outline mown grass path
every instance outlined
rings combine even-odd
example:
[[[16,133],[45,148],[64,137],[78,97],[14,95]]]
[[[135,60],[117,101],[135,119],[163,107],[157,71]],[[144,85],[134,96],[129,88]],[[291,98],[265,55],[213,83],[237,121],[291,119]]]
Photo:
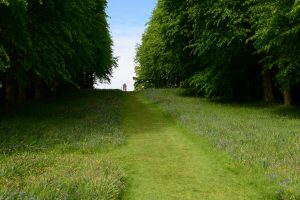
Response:
[[[138,200],[154,200],[183,199],[185,200],[192,199],[267,199],[259,184],[247,178],[247,176],[230,164],[229,159],[224,157],[218,153],[211,151],[207,144],[197,137],[180,128],[170,119],[161,112],[159,108],[143,99],[139,94],[129,93],[126,98],[124,112],[124,127],[127,141],[125,145],[112,151],[107,155],[118,160],[125,169],[127,176],[127,188],[123,195],[123,199]]]

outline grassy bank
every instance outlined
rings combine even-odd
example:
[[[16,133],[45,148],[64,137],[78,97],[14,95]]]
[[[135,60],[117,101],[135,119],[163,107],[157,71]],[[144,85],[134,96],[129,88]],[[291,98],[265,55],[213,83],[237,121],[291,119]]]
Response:
[[[118,148],[111,152],[111,157],[114,157],[121,162],[127,173],[127,187],[122,199],[135,200],[172,200],[176,199],[181,200],[193,200],[197,199],[212,200],[240,200],[253,199],[258,200],[275,199],[273,192],[273,185],[267,183],[262,174],[255,174],[249,173],[241,168],[233,165],[229,156],[214,150],[201,138],[187,130],[177,125],[173,118],[166,116],[159,107],[155,105],[140,94],[127,95],[124,111],[124,129],[126,137],[126,144]]]
[[[16,105],[10,108],[0,107],[0,199],[146,199],[275,199],[299,199],[299,152],[300,113],[297,109],[271,106],[212,103],[204,99],[180,96],[181,90],[150,90],[145,93],[152,103],[139,93],[123,93],[119,91],[84,91],[71,94],[54,100]]]
[[[123,179],[124,173],[114,160],[99,155],[111,147],[118,146],[124,143],[124,136],[121,126],[121,111],[123,99],[123,94],[119,91],[84,91],[67,95],[62,98],[36,103],[29,103],[25,105],[8,108],[1,107],[0,128],[0,199],[106,199],[118,199],[124,187]]]
[[[175,118],[183,127],[187,128],[201,137],[208,139],[211,144],[220,150],[228,153],[235,161],[239,165],[246,166],[250,170],[259,168],[264,171],[268,180],[277,186],[276,192],[279,199],[300,199],[300,112],[295,108],[286,108],[279,106],[266,107],[261,105],[251,105],[231,104],[213,103],[200,98],[185,97],[179,94],[183,91],[177,90],[149,90],[144,94],[152,101],[156,103],[166,111],[170,116]]]

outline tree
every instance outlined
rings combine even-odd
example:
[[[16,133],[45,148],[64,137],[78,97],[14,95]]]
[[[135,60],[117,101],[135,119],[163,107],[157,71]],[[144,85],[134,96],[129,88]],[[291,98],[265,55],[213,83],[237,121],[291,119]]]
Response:
[[[183,1],[159,0],[146,30],[143,36],[142,43],[137,50],[136,85],[144,87],[172,87],[180,85],[187,85],[195,90],[198,95],[203,95],[210,98],[228,98],[236,100],[257,100],[262,98],[267,103],[274,103],[274,94],[280,89],[284,95],[285,104],[290,104],[292,99],[291,89],[299,85],[299,50],[299,23],[299,1],[279,0],[249,0],[245,1],[207,0],[201,1],[193,0]]]
[[[43,92],[49,90],[54,92],[58,88],[67,85],[84,88],[93,88],[96,79],[100,79],[109,81],[113,67],[117,67],[117,60],[112,57],[112,43],[106,18],[106,0],[68,0],[64,1],[56,0],[22,0],[16,1],[14,0],[0,1],[0,38],[1,74],[0,78],[2,82],[6,100],[11,101],[17,97],[22,100],[31,95],[37,99],[41,98]]]
[[[3,1],[0,5],[0,19],[2,19],[0,25],[0,37],[1,45],[6,53],[6,55],[10,61],[10,67],[2,76],[2,80],[4,85],[5,93],[5,99],[9,101],[13,100],[15,98],[18,84],[26,82],[24,74],[24,69],[29,67],[29,63],[24,61],[25,57],[29,56],[29,52],[27,50],[31,48],[31,43],[29,35],[27,31],[27,19],[28,21],[26,10],[27,4],[27,0],[16,1],[10,0]]]
[[[199,1],[189,0],[189,15],[192,20],[194,25],[193,33],[194,37],[189,46],[193,54],[197,55],[201,62],[201,66],[195,76],[191,77],[189,81],[191,86],[197,88],[198,92],[208,97],[221,97],[239,99],[245,99],[258,98],[256,93],[260,94],[260,90],[256,83],[261,80],[258,76],[259,70],[257,67],[257,56],[253,55],[254,49],[252,43],[246,43],[248,37],[252,30],[251,29],[247,12],[247,5],[240,1],[226,1],[222,0],[214,1],[209,0],[203,1]]]
[[[186,47],[188,45],[191,35],[191,30],[192,28],[186,11],[187,5],[186,1],[180,1],[160,0],[155,10],[142,39],[142,44],[137,49],[136,64],[137,62],[136,72],[138,76],[136,80],[136,86],[141,85],[144,87],[178,87],[191,73],[190,66],[194,65],[195,60]]]
[[[299,1],[278,0],[274,1],[268,0],[261,1],[255,0],[257,1],[251,1],[252,5],[251,6],[252,25],[255,30],[254,34],[251,38],[254,42],[257,52],[266,55],[264,59],[266,69],[274,69],[277,71],[276,75],[276,79],[279,86],[284,95],[284,101],[287,106],[292,102],[290,90],[295,84],[299,83],[300,68],[299,67],[299,43],[294,41],[299,41],[299,33],[300,28],[299,23],[299,15],[300,11],[299,6]]]
[[[9,58],[2,46],[0,46],[0,73],[1,73],[5,72],[8,67],[9,69]],[[0,89],[2,86],[1,81],[0,83]]]

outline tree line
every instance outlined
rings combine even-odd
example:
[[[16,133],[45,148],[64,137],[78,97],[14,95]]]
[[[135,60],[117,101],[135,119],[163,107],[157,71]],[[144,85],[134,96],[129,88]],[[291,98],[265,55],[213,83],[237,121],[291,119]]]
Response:
[[[113,69],[117,64],[117,60],[112,55],[112,42],[106,17],[106,0],[0,0],[0,99],[4,99],[7,101],[23,100],[31,98],[39,99],[44,96],[54,94],[66,87],[82,88],[85,89],[92,88],[96,80],[109,81]]]
[[[143,35],[141,45],[137,46],[135,87],[138,89],[145,88],[178,87],[185,87],[192,88],[195,94],[211,98],[223,98],[237,100],[255,101],[263,99],[267,103],[280,101],[287,105],[300,102],[299,94],[300,86],[300,0],[294,0],[204,0],[200,1],[196,0],[158,0],[157,5]]]

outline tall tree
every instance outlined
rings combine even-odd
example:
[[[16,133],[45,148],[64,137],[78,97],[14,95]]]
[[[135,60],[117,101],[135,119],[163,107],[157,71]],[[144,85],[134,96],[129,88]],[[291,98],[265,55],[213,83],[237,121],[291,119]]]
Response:
[[[190,0],[189,3],[190,6],[189,11],[190,18],[193,19],[194,29],[194,37],[190,45],[191,51],[201,59],[201,67],[198,73],[190,79],[191,86],[198,88],[198,91],[208,97],[212,97],[245,98],[250,99],[255,93],[251,87],[257,82],[257,57],[252,55],[254,50],[251,43],[246,44],[247,37],[251,31],[250,25],[247,14],[247,5],[240,1],[226,1],[222,0],[214,1],[209,0],[203,1],[198,1]],[[254,87],[256,91],[258,89]]]
[[[28,95],[35,96],[38,100],[42,95],[42,91],[49,90],[55,91],[58,88],[68,84],[83,88],[93,88],[96,79],[100,79],[109,81],[113,67],[117,67],[116,59],[112,57],[112,43],[106,18],[106,0],[68,0],[64,1],[56,0],[8,0],[6,1],[2,0],[0,4],[0,38],[1,74],[0,78],[3,85],[6,100],[10,101],[16,98],[23,99]],[[6,67],[9,60],[9,68]]]
[[[278,0],[273,1],[271,0],[266,0],[262,1],[254,0],[255,1],[250,1],[251,5],[250,9],[252,18],[252,25],[256,31],[251,38],[255,41],[255,47],[257,52],[265,55],[264,60],[266,70],[267,69],[274,69],[277,71],[276,78],[278,84],[284,95],[284,101],[286,105],[290,105],[292,100],[291,97],[290,90],[295,84],[299,83],[300,74],[299,61],[299,41],[300,32],[299,20],[300,6],[300,1]]]
[[[2,46],[0,46],[0,73],[1,73],[5,72],[8,67],[9,69],[9,58],[7,54]],[[0,89],[2,86],[1,81],[0,83]]]
[[[136,59],[137,65],[136,70],[137,74],[136,85],[142,87],[167,87],[179,85],[177,80],[194,89],[199,94],[209,97],[219,97],[235,99],[251,100],[264,99],[265,102],[270,103],[274,102],[274,95],[278,90],[282,91],[286,106],[292,103],[291,89],[299,86],[299,41],[299,12],[299,1],[277,0],[248,0],[244,1],[208,0],[201,1],[193,0],[181,1],[159,0],[142,40],[142,44],[138,47]]]
[[[188,49],[184,48],[188,45],[191,35],[192,25],[189,21],[187,11],[187,4],[184,0],[173,2],[175,1],[160,0],[148,25],[148,27],[142,38],[142,44],[138,47],[137,52],[136,61],[137,65],[136,70],[138,76],[136,80],[136,86],[141,85],[145,87],[178,87],[192,72],[190,66],[194,65],[196,61],[190,53]]]
[[[1,21],[0,26],[0,38],[1,44],[6,54],[9,58],[10,62],[10,68],[6,70],[5,74],[2,75],[2,80],[4,85],[5,93],[5,99],[9,101],[13,100],[16,97],[17,85],[26,82],[26,76],[24,75],[24,71],[29,68],[29,63],[25,61],[25,57],[30,57],[29,53],[27,50],[31,48],[31,42],[30,37],[27,30],[27,24],[28,18],[26,10],[27,5],[27,1],[25,0],[16,1],[12,0],[3,1],[0,5],[0,17]]]

